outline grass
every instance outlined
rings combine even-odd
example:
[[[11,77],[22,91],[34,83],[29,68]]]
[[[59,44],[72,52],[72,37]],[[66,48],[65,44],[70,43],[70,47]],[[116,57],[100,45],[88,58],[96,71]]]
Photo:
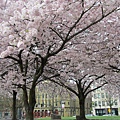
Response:
[[[62,120],[75,120],[75,118],[73,117],[62,117]],[[51,120],[51,118],[50,117],[47,117],[43,118],[39,118],[36,120]]]
[[[86,117],[89,119],[94,119],[97,120],[95,119],[102,120],[100,119],[111,120],[120,120],[120,116],[94,116],[92,117]],[[62,120],[75,120],[75,117],[62,117]],[[39,118],[35,120],[51,120],[51,118],[50,117],[46,117],[44,118]]]
[[[101,119],[112,120],[120,120],[120,116],[94,116],[92,117],[88,117],[88,119],[99,119],[97,120]]]

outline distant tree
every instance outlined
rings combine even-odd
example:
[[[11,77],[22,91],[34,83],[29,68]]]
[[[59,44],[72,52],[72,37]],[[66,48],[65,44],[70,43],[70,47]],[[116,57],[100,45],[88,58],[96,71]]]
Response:
[[[117,87],[113,84],[111,85],[110,83],[108,86],[104,86],[104,91],[105,89],[106,96],[105,100],[107,104],[108,107],[109,105],[108,113],[112,115],[111,116],[114,114],[116,113],[113,113],[113,108],[112,110],[113,106],[118,105],[119,97],[119,91]]]
[[[12,120],[16,120],[17,118],[17,108],[20,104],[21,107],[21,99],[17,96],[19,96],[18,90],[14,88],[15,89],[12,88],[11,90],[11,88],[7,86],[7,89],[5,85],[4,87],[5,83],[4,81],[4,83],[0,81],[2,91],[1,89],[1,92],[3,93],[1,93],[3,97],[1,98],[6,98],[2,101],[4,101],[4,105],[2,102],[3,106],[7,106],[5,108],[9,110],[7,111],[10,111],[12,115]],[[19,102],[20,103],[17,102],[18,100]],[[7,100],[9,101],[6,101]]]
[[[112,117],[113,112],[112,114],[112,108],[113,106],[117,101],[115,98],[113,99],[114,98],[108,95],[108,98],[106,100],[107,105],[111,108],[108,109],[109,115],[110,113]]]
[[[3,67],[3,62],[1,59],[1,63],[2,63],[0,67],[1,72],[0,77],[0,83],[2,94],[8,96],[8,98],[9,98],[13,101],[11,102],[12,104],[11,108],[12,114],[12,120],[16,120],[17,118],[17,98],[18,100],[17,93],[19,96],[19,87],[17,85],[17,81],[18,83],[19,79],[17,79],[17,75],[13,74],[13,71],[12,71],[10,66],[8,66],[12,64],[9,60],[9,64],[4,63],[4,65],[7,67]],[[14,73],[16,73],[15,71]],[[10,76],[12,77],[9,77]]]

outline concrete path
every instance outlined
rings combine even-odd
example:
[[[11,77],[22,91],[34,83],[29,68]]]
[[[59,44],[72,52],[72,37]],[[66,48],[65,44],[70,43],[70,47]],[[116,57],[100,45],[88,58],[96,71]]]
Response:
[[[0,118],[0,120],[12,120],[12,118]],[[26,120],[24,119],[17,119],[20,120]],[[38,119],[33,119],[36,120]]]

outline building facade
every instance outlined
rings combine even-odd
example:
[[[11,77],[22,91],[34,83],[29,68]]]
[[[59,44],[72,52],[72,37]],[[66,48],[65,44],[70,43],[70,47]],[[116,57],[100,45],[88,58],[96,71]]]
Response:
[[[49,95],[46,91],[42,92],[41,93],[38,89],[36,92],[36,105],[34,111],[34,116],[37,117],[43,117],[50,116],[52,112],[53,113],[58,114],[62,116],[67,117],[78,115],[79,115],[80,112],[78,99],[77,98],[75,99],[72,98],[68,95],[67,95],[64,97],[63,97],[59,95]],[[89,98],[87,99],[85,104],[86,108],[85,110],[86,114],[90,114],[91,112],[91,105],[92,101],[91,100],[93,99]]]
[[[114,95],[112,96],[110,95],[106,92],[104,92],[106,91],[101,89],[103,88],[99,88],[99,89],[94,92],[93,91],[92,104],[92,111],[94,115],[98,115],[101,116],[107,114],[120,115],[120,106],[119,97],[115,97]]]

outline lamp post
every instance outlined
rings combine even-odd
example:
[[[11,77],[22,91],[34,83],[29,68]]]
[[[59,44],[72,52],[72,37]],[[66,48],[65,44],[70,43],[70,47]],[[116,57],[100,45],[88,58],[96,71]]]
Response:
[[[64,112],[65,102],[63,100],[61,104],[63,115],[64,118]]]
[[[73,102],[74,106],[73,104],[73,114],[75,117],[76,113],[76,102],[77,101],[73,100],[74,104]]]

